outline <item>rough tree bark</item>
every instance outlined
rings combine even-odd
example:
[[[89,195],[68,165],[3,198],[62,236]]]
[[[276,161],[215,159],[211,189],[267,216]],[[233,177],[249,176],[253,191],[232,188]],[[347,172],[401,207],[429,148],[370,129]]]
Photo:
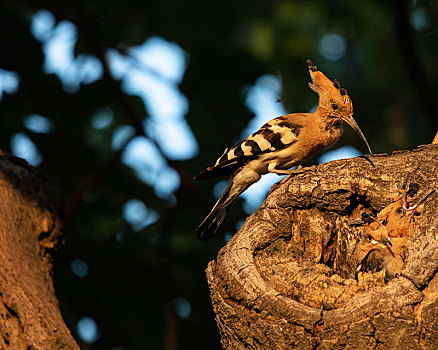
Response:
[[[415,218],[415,229],[401,275],[388,280],[377,273],[359,277],[353,251],[362,234],[362,228],[350,225],[363,211],[376,213],[390,204],[408,180],[419,185],[419,197],[432,189],[438,189],[438,145],[426,145],[411,151],[400,151],[389,155],[378,155],[335,161],[304,169],[301,174],[287,177],[272,188],[268,197],[259,209],[250,216],[237,234],[219,253],[217,259],[209,263],[207,271],[213,306],[224,349],[438,349],[438,217],[437,213],[438,193],[431,195],[425,203],[422,213]]]
[[[57,214],[53,200],[40,175],[24,161],[1,153],[0,158],[0,314],[0,349],[24,350],[39,349],[79,349],[63,321],[55,294],[52,279],[52,253],[61,244],[61,221]]]

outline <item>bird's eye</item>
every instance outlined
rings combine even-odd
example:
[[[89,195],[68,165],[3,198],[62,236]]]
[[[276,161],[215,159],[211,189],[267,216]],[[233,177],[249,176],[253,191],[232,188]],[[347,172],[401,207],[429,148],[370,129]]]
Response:
[[[332,108],[333,110],[337,110],[338,108],[337,104],[333,103],[332,106]]]
[[[405,216],[404,215],[404,212],[402,208],[400,208],[397,210],[397,214],[401,217]]]

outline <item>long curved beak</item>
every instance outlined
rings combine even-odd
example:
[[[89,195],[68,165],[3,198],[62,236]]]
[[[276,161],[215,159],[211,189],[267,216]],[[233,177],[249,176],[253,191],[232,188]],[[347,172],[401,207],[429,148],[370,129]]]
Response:
[[[351,116],[343,117],[342,120],[344,121],[352,127],[359,135],[365,143],[371,155],[373,154],[371,149],[364,135],[356,122],[352,116],[350,115]]]

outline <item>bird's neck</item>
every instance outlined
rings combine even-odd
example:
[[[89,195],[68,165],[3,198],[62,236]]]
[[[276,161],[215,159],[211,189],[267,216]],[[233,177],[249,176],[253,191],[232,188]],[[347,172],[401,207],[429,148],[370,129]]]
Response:
[[[338,141],[338,139],[343,135],[342,119],[330,117],[328,114],[325,116],[320,116],[319,125],[320,130],[325,140],[327,145],[330,145]]]

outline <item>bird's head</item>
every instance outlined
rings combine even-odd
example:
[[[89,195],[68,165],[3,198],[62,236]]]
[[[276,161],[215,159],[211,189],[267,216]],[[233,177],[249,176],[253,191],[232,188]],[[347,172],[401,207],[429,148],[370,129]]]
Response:
[[[387,234],[387,232],[383,232],[381,229],[373,230],[372,231],[371,227],[364,227],[362,239],[356,247],[356,255],[359,257],[363,257],[367,255],[370,251],[374,250],[378,250],[384,253],[387,252],[393,255],[391,238]]]
[[[370,154],[372,154],[371,149],[364,135],[353,117],[353,107],[352,102],[346,90],[342,88],[336,80],[333,82],[329,79],[313,64],[311,60],[307,60],[312,83],[309,83],[309,87],[319,95],[319,101],[317,109],[317,112],[322,114],[333,120],[334,122],[342,120],[351,126],[359,135],[368,147]]]
[[[365,225],[363,231],[363,236],[364,244],[370,247],[387,247],[392,245],[390,241],[391,240],[388,234],[383,225],[378,225],[375,227],[371,225]]]

